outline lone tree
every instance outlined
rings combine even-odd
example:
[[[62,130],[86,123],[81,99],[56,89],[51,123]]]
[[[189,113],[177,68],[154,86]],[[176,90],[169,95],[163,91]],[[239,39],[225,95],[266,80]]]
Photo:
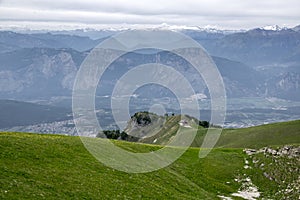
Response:
[[[205,128],[209,128],[210,124],[208,121],[199,121],[199,126],[201,126]]]

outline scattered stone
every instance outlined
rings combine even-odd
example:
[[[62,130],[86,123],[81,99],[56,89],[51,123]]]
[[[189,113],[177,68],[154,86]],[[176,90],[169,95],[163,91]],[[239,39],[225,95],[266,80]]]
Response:
[[[251,155],[256,154],[257,151],[254,149],[245,149],[244,151],[247,155]]]
[[[262,175],[277,184],[278,188],[277,192],[274,194],[264,194],[271,196],[266,196],[262,198],[271,199],[275,198],[278,199],[300,199],[300,170],[299,166],[300,162],[300,146],[287,145],[280,148],[275,149],[270,147],[265,147],[258,150],[246,149],[244,151],[250,158],[254,167],[263,170]],[[237,193],[234,193],[233,196],[237,196],[246,199],[255,199],[260,197],[258,196],[251,196],[251,192],[255,192],[256,190],[252,188],[247,179],[236,179],[243,184]],[[248,165],[245,158],[246,165],[244,167],[245,169],[252,166]]]
[[[274,180],[273,179],[268,173],[264,172],[263,175],[270,180]]]
[[[264,163],[261,163],[260,168],[264,167],[265,166]]]
[[[256,200],[259,196],[260,198],[260,192],[259,192],[257,187],[253,184],[249,176],[244,179],[240,181],[242,181],[242,185],[240,189],[239,189],[237,193],[230,194],[233,196],[240,197],[244,199],[251,200]]]

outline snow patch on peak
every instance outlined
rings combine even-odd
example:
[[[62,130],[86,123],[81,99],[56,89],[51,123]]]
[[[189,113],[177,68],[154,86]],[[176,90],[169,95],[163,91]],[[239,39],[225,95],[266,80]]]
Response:
[[[265,26],[260,29],[272,31],[279,31],[287,29],[286,27],[281,27],[277,25],[267,25],[269,26]]]
[[[161,29],[174,30],[198,30],[201,29],[197,26],[193,26],[179,25],[170,25],[166,23],[163,23],[159,25],[155,28]]]

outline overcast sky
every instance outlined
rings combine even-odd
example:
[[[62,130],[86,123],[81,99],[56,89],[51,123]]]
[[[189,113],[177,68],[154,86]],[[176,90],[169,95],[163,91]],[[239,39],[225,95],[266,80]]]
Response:
[[[0,0],[0,26],[10,26],[17,25],[41,27],[51,25],[56,26],[61,24],[66,25],[72,25],[81,24],[81,26],[92,26],[96,24],[109,24],[110,26],[131,25],[135,24],[140,25],[146,24],[151,25],[155,25],[165,23],[171,25],[199,26],[201,27],[210,26],[225,29],[245,29],[275,24],[282,26],[292,27],[300,24],[300,0],[159,0],[62,0]]]

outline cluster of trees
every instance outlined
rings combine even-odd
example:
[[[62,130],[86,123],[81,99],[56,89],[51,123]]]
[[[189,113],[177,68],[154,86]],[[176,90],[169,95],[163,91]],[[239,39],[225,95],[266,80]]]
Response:
[[[138,112],[136,113],[132,116],[130,117],[133,119],[138,123],[136,124],[143,125],[147,125],[151,123],[151,119],[149,115],[149,112],[145,111],[143,112]]]
[[[221,126],[217,125],[214,124],[207,121],[199,121],[199,126],[201,126],[205,128],[213,127],[214,128],[223,128]]]
[[[128,138],[128,134],[126,132],[122,131],[122,132],[119,130],[103,130],[103,131],[97,135],[97,137],[101,137],[104,135],[100,134],[102,133],[107,137],[105,138],[112,139],[119,139],[126,140]]]
[[[100,138],[104,137],[103,134],[107,137],[105,138],[112,139],[119,139],[129,141],[138,141],[139,138],[129,135],[124,131],[121,132],[120,130],[103,130],[102,132],[98,133],[96,137],[102,137]]]

